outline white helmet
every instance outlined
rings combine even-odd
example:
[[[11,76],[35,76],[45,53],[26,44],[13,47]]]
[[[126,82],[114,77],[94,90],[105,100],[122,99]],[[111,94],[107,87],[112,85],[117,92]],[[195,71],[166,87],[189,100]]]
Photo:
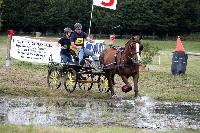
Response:
[[[64,33],[72,32],[71,28],[68,27],[64,29]]]
[[[76,23],[74,26],[74,29],[78,28],[82,29],[82,25],[80,23]]]

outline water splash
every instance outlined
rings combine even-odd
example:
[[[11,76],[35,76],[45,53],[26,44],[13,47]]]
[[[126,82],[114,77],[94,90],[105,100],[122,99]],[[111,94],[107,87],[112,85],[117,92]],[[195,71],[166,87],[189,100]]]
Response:
[[[141,128],[156,130],[164,130],[192,128],[193,129],[200,129],[200,103],[190,103],[184,102],[180,103],[160,102],[156,101],[150,97],[141,97],[134,100],[127,100],[115,101],[113,100],[103,101],[83,99],[66,99],[58,98],[60,99],[44,98],[25,98],[21,97],[17,98],[4,97],[0,97],[0,122],[9,124],[38,125],[63,125],[76,127],[91,126],[102,126],[106,125],[130,127]]]

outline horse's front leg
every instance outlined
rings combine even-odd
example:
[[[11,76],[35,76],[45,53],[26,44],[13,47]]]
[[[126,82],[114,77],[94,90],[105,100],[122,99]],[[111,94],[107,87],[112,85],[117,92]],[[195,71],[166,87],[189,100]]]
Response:
[[[122,87],[122,91],[126,93],[132,90],[131,84],[128,82],[128,78],[126,76],[122,75],[121,77],[123,81],[126,85]]]
[[[135,94],[134,97],[137,97],[138,95],[138,84],[139,74],[137,74],[133,76],[134,86],[134,90]]]

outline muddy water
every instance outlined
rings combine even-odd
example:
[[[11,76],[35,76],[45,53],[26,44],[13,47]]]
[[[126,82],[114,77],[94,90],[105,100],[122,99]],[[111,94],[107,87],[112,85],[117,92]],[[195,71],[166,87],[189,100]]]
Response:
[[[35,125],[61,125],[77,127],[94,126],[116,126],[129,127],[142,128],[156,130],[184,129],[185,128],[200,129],[200,103],[178,103],[162,102],[158,102],[148,97],[143,97],[133,100],[124,100],[116,101],[112,100],[108,101],[102,101],[83,99],[63,99],[41,98],[27,98],[19,97],[21,98],[0,97],[0,123],[12,124]]]

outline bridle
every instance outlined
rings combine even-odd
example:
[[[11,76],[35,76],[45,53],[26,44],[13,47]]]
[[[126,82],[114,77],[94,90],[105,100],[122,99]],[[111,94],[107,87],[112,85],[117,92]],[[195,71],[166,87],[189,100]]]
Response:
[[[116,51],[117,51],[115,55],[112,63],[107,65],[108,66],[115,65],[117,67],[125,66],[129,66],[131,64],[137,64],[139,63],[138,60],[137,61],[134,57],[134,55],[139,54],[140,54],[140,49],[139,47],[137,52],[135,48],[135,51],[134,52],[132,51],[133,49],[132,47],[138,43],[140,46],[140,43],[134,40],[133,39],[131,43],[130,41],[132,40],[130,40],[125,44],[125,48],[121,49],[116,49]],[[124,62],[125,60],[123,55],[127,56],[126,57],[126,62]],[[119,57],[119,60],[116,59]],[[127,52],[130,54],[125,53]],[[117,65],[120,64],[122,65]],[[127,50],[128,48],[128,52]]]
[[[134,57],[134,55],[140,54],[140,53],[139,49],[138,52],[136,49],[133,53],[132,50],[131,45],[132,47],[134,43],[135,46],[137,43],[138,42],[132,41],[134,42],[130,42],[132,43],[127,45],[129,45],[128,48],[130,48],[131,52],[130,51],[130,55],[127,56],[128,58],[131,62],[132,63],[137,63],[137,62]],[[140,43],[138,43],[138,44],[139,44]],[[126,54],[126,53],[125,52],[125,54]]]

